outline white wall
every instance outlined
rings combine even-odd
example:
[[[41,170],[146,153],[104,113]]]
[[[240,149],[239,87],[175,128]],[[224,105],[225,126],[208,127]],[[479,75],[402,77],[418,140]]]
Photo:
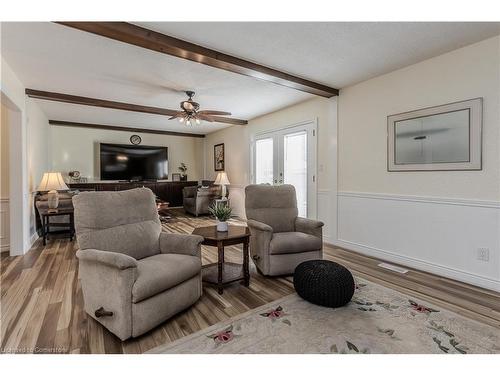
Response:
[[[31,244],[38,237],[35,225],[37,214],[34,205],[34,196],[44,173],[50,170],[49,149],[49,128],[48,119],[37,104],[35,100],[27,97],[26,102],[27,145],[27,179],[29,195],[29,207],[30,211],[29,232]]]
[[[82,177],[98,180],[100,176],[99,143],[109,143],[130,144],[130,135],[139,134],[142,139],[141,145],[162,146],[168,147],[169,169],[169,178],[174,173],[179,173],[178,167],[182,161],[188,166],[188,180],[198,180],[203,178],[203,139],[199,138],[163,135],[109,130],[56,126],[50,126],[50,139],[51,145],[50,150],[51,168],[65,175],[70,171],[77,170],[81,172]]]
[[[318,183],[318,218],[326,223],[325,234],[326,239],[334,238],[336,226],[334,221],[335,217],[330,213],[336,211],[336,151],[337,143],[336,139],[337,129],[337,99],[314,98],[305,102],[250,120],[247,126],[233,126],[208,135],[206,139],[206,152],[205,157],[207,178],[214,179],[217,174],[214,170],[213,157],[213,145],[220,143],[225,143],[225,168],[231,183],[229,187],[231,203],[236,214],[244,217],[244,187],[251,182],[250,169],[250,143],[253,135],[266,131],[281,128],[311,120],[318,122],[318,138],[318,170],[316,174]]]
[[[9,225],[10,251],[11,255],[21,255],[28,251],[38,236],[35,230],[35,212],[33,202],[34,191],[44,172],[49,169],[48,148],[48,120],[35,101],[25,96],[25,87],[5,60],[1,58],[1,75],[2,109],[7,109],[7,121],[9,125],[9,171],[2,170],[2,175],[8,174],[9,186],[9,199],[8,203],[10,221]]]
[[[9,219],[10,221],[9,212],[9,186],[10,182],[9,175],[10,164],[9,149],[9,110],[6,105],[2,101],[0,108],[0,161],[1,165],[0,186],[0,251],[9,251],[9,242],[10,230]]]
[[[341,90],[339,98],[339,151],[338,244],[361,252],[500,291],[500,69],[500,38],[496,37],[451,52]],[[483,171],[415,172],[387,172],[387,115],[468,99],[484,97],[483,128]],[[489,248],[491,259],[487,262],[477,259],[477,248]]]

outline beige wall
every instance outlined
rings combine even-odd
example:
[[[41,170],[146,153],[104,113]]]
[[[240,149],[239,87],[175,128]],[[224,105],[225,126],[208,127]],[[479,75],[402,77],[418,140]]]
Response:
[[[339,191],[345,191],[477,199],[500,201],[500,120],[499,116],[500,92],[500,37],[495,37],[387,74],[341,90],[339,98]],[[483,128],[483,171],[409,172],[387,172],[387,150],[386,139],[387,115],[469,99],[477,97],[484,97]]]
[[[1,165],[0,188],[0,199],[4,199],[9,197],[9,133],[8,109],[2,102],[1,104],[0,113],[1,117],[0,124],[0,151]]]
[[[42,177],[45,172],[49,171],[50,167],[49,152],[49,128],[48,119],[33,99],[27,98],[26,102],[27,142],[28,182],[29,190],[31,193],[35,192]]]
[[[42,111],[34,99],[26,98],[26,102],[25,106],[26,110],[27,158],[27,178],[29,197],[28,196],[30,215],[29,222],[29,230],[31,241],[37,238],[35,221],[37,214],[34,207],[34,195],[44,173],[50,170],[49,149],[49,129],[48,118]]]
[[[65,175],[72,170],[79,170],[82,176],[91,179],[99,179],[100,170],[99,163],[99,143],[109,143],[130,144],[129,138],[135,132],[128,132],[94,129],[54,126],[50,126],[51,157],[52,169]],[[138,133],[142,139],[142,145],[161,146],[168,147],[169,169],[169,179],[172,173],[180,173],[177,169],[182,161],[189,167],[187,172],[189,180],[198,180],[203,178],[203,138],[184,137],[142,133]]]

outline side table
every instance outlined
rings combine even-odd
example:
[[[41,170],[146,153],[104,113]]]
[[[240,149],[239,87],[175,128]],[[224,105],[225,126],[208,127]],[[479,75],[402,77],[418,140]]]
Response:
[[[217,247],[218,251],[218,259],[217,263],[207,264],[202,267],[202,275],[203,281],[216,285],[219,294],[222,294],[224,285],[237,281],[243,280],[245,286],[249,286],[250,279],[249,266],[249,242],[250,232],[247,227],[241,226],[229,225],[227,232],[218,232],[215,226],[202,227],[194,229],[193,234],[202,236],[204,240],[202,244]],[[224,247],[243,243],[243,263],[240,264],[224,261]]]
[[[38,208],[38,211],[41,218],[41,225],[43,240],[43,245],[46,245],[47,238],[49,234],[51,224],[50,223],[49,218],[53,216],[57,216],[68,215],[69,217],[69,229],[70,241],[72,241],[74,236],[74,209],[72,208],[51,209],[45,208]],[[53,224],[53,226],[60,226],[64,224]],[[67,224],[64,226],[68,226]]]

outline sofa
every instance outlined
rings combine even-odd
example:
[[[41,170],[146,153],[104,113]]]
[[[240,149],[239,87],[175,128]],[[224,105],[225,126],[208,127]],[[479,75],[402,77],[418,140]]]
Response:
[[[259,272],[268,276],[275,276],[292,274],[297,266],[304,261],[322,258],[323,243],[322,238],[322,228],[324,224],[320,221],[298,217],[296,194],[294,186],[285,184],[277,186],[265,185],[248,185],[245,189],[245,204],[247,220],[247,224],[251,233],[250,242],[250,254]]]
[[[175,314],[194,304],[202,295],[201,262],[200,245],[203,240],[202,236],[169,233],[163,232],[157,212],[154,195],[150,189],[140,188],[115,192],[83,192],[73,197],[76,234],[79,248],[76,254],[79,261],[79,272],[83,293],[85,311],[122,340],[138,336],[150,330]]]

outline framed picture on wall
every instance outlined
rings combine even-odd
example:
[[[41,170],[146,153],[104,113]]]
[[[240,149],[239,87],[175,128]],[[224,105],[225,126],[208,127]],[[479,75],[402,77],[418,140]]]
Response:
[[[225,167],[224,145],[224,144],[225,143],[221,143],[221,144],[214,145],[214,170],[217,171],[224,171]]]
[[[482,128],[482,98],[477,98],[388,116],[388,171],[436,171],[459,170],[481,170],[482,166],[481,136]]]

